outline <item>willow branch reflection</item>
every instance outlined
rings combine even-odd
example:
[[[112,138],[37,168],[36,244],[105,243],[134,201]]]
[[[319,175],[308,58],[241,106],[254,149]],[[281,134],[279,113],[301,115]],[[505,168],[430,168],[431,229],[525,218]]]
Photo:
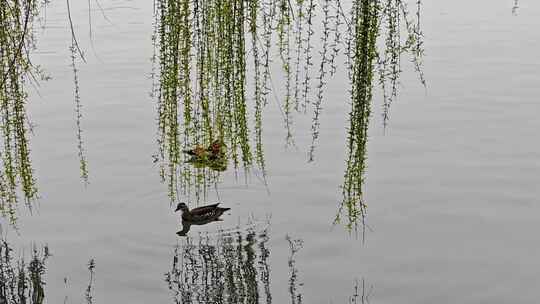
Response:
[[[517,15],[517,14],[519,7],[519,0],[514,0],[514,3],[512,9],[512,13],[513,15]]]
[[[239,230],[232,232],[223,232],[215,237],[208,235],[202,235],[196,240],[190,237],[186,238],[184,244],[176,247],[174,252],[172,269],[165,275],[169,290],[173,293],[175,303],[272,303],[270,284],[270,267],[268,261],[271,252],[267,247],[269,236],[268,228],[263,229],[259,234],[253,226],[244,231]],[[264,291],[259,293],[259,286]]]
[[[88,266],[89,276],[89,280],[88,285],[85,292],[85,299],[87,304],[92,304],[93,302],[93,298],[92,294],[94,279],[95,261],[93,258],[89,260]]]
[[[259,275],[261,283],[263,287],[266,303],[268,304],[272,303],[272,297],[270,287],[270,268],[268,263],[268,259],[270,255],[270,250],[265,246],[269,240],[269,235],[267,230],[265,230],[259,234],[260,241],[258,245],[259,249],[259,258],[258,263]]]
[[[291,304],[302,304],[302,294],[298,290],[298,286],[303,285],[298,283],[298,270],[296,266],[296,261],[295,256],[298,251],[303,247],[303,241],[300,239],[292,239],[288,234],[285,239],[289,242],[290,255],[288,259],[288,263],[290,276],[289,283],[289,292],[291,300]]]
[[[353,290],[353,295],[350,296],[348,302],[350,304],[369,304],[369,301],[372,289],[371,285],[367,291],[366,288],[366,284],[365,279],[360,280],[362,281],[355,280],[355,284]]]
[[[42,304],[48,302],[51,303],[50,299],[47,301],[45,289],[46,284],[47,264],[48,259],[52,256],[47,245],[38,247],[39,246],[33,245],[31,250],[30,259],[27,260],[23,250],[21,254],[15,256],[13,246],[3,237],[0,241],[0,304]],[[84,293],[85,301],[88,304],[93,304],[93,292],[95,261],[92,258],[88,263],[89,279],[88,285]],[[64,296],[64,303],[68,303],[68,297]],[[64,283],[67,288],[67,278],[64,278]]]
[[[187,237],[178,245],[174,249],[171,270],[165,274],[165,280],[172,295],[174,303],[193,304],[214,303],[233,304],[244,303],[257,304],[262,303],[271,304],[273,300],[271,289],[271,267],[269,262],[270,252],[268,245],[270,240],[269,227],[259,229],[254,225],[242,230],[238,228],[233,231],[220,231],[216,234],[200,234],[197,238]],[[303,240],[286,235],[285,239],[288,244],[289,255],[287,259],[288,275],[288,292],[291,304],[300,304],[304,303],[303,284],[297,264],[298,254],[303,247]],[[354,281],[352,294],[338,296],[349,304],[362,304],[369,303],[372,287],[367,285],[364,279]]]
[[[28,303],[37,304],[44,304],[45,292],[44,288],[45,284],[46,262],[50,254],[47,245],[39,249],[34,245],[30,260],[27,264],[24,257],[15,258],[12,254],[13,250],[9,243],[3,238],[0,245],[0,303],[11,304],[24,304]]]

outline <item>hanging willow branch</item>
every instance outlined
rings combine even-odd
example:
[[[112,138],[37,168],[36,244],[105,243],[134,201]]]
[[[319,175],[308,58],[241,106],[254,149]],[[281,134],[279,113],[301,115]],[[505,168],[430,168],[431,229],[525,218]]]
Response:
[[[309,153],[309,160],[310,162],[314,160],[315,145],[319,136],[319,132],[320,124],[319,120],[322,109],[322,104],[326,82],[327,70],[327,66],[330,61],[328,57],[328,53],[330,33],[330,0],[325,0],[322,9],[324,14],[323,25],[323,31],[321,39],[322,49],[320,53],[321,57],[319,68],[319,72],[317,90],[314,106],[314,112],[312,126],[312,141]]]
[[[348,29],[346,52],[351,84],[351,110],[349,114],[349,120],[347,154],[346,168],[342,188],[342,199],[335,222],[340,222],[344,212],[348,221],[347,227],[356,229],[358,224],[362,223],[362,232],[365,234],[367,209],[363,196],[364,191],[363,187],[367,165],[366,161],[369,118],[370,117],[375,73],[379,73],[379,82],[383,91],[383,121],[386,128],[391,102],[397,97],[401,67],[401,57],[404,52],[411,54],[412,61],[423,85],[425,81],[421,66],[421,58],[423,54],[422,41],[422,34],[419,23],[421,4],[420,0],[416,1],[417,9],[417,22],[411,21],[405,3],[400,0],[358,0],[353,3],[351,16],[352,24]],[[381,51],[377,49],[377,39],[381,34],[384,38],[384,47]],[[406,38],[402,39],[402,31],[406,32]]]
[[[226,160],[219,159],[219,167],[214,160],[205,161],[206,166],[191,166],[192,158],[181,151],[191,151],[199,146],[201,151],[207,147],[220,146],[224,152],[228,147],[227,155],[232,161],[234,168],[249,171],[255,158],[257,166],[264,168],[262,141],[262,110],[267,98],[266,84],[269,77],[268,64],[270,60],[267,49],[263,49],[263,56],[259,56],[258,35],[258,13],[261,6],[257,0],[247,1],[239,0],[191,1],[187,0],[167,1],[156,1],[158,19],[156,37],[160,66],[159,73],[160,83],[158,97],[158,139],[159,147],[158,160],[161,164],[163,178],[168,180],[170,198],[174,199],[180,194],[190,194],[193,189],[195,196],[204,195],[206,190],[217,178],[216,172],[226,170]],[[256,145],[255,149],[251,148],[250,129],[248,118],[246,68],[247,56],[246,45],[251,45],[252,55],[256,77],[254,82],[255,122],[254,132]],[[263,20],[269,28],[272,19],[266,16]]]
[[[68,17],[71,33],[71,44],[70,48],[71,65],[73,73],[75,107],[76,119],[76,126],[77,146],[80,165],[81,178],[85,184],[88,184],[88,168],[85,154],[84,143],[82,135],[82,125],[81,121],[82,117],[82,105],[80,97],[80,92],[78,71],[76,64],[77,58],[81,57],[82,62],[86,62],[84,55],[77,41],[72,20],[69,0],[66,1]],[[91,34],[91,26],[90,28],[90,36]]]
[[[343,199],[336,222],[340,220],[341,212],[344,208],[348,221],[348,227],[352,229],[358,222],[359,218],[364,225],[366,213],[366,205],[363,200],[363,191],[364,173],[366,168],[367,134],[371,106],[372,94],[373,65],[376,57],[376,44],[378,32],[378,24],[380,16],[380,9],[375,1],[358,1],[353,5],[352,18],[354,29],[350,40],[352,44],[352,59],[351,100],[352,109],[349,115],[348,143],[346,168],[343,187]]]
[[[291,93],[292,72],[291,69],[291,55],[290,42],[291,32],[293,28],[292,25],[292,14],[291,7],[288,0],[277,0],[278,2],[279,13],[278,17],[277,26],[278,43],[279,53],[282,64],[283,71],[285,75],[285,93],[283,105],[283,111],[285,118],[284,122],[286,129],[286,144],[288,145],[293,144],[293,135],[292,131],[293,125],[292,117],[293,103]]]
[[[15,226],[18,197],[19,190],[22,195],[28,208],[30,208],[37,197],[37,189],[30,157],[30,151],[28,139],[31,127],[28,123],[28,117],[26,109],[27,97],[26,87],[28,81],[38,81],[38,79],[47,79],[38,66],[33,66],[29,57],[30,50],[34,47],[33,26],[33,21],[38,9],[38,2],[33,0],[19,1],[8,1],[4,0],[0,6],[0,105],[2,144],[0,150],[1,165],[0,174],[0,212],[4,217],[8,217],[11,224]]]
[[[349,228],[355,227],[360,220],[364,224],[367,209],[363,199],[363,184],[366,167],[367,133],[372,104],[373,79],[378,79],[383,91],[384,126],[388,121],[390,105],[398,93],[402,54],[409,53],[421,81],[425,86],[425,79],[421,69],[423,50],[420,23],[421,0],[416,0],[416,16],[410,14],[403,0],[354,0],[348,16],[340,0],[322,0],[319,14],[322,20],[321,47],[314,53],[315,19],[319,6],[311,0],[156,0],[155,32],[153,39],[157,51],[154,60],[159,62],[159,71],[153,72],[159,79],[159,87],[156,91],[158,110],[158,136],[159,152],[156,158],[161,165],[162,178],[168,181],[169,194],[172,200],[180,194],[195,195],[198,199],[206,195],[206,189],[217,182],[220,172],[226,170],[228,159],[232,162],[235,171],[242,167],[248,173],[254,164],[264,171],[265,166],[263,146],[263,111],[272,93],[283,98],[279,106],[284,121],[287,144],[293,143],[293,112],[306,112],[309,104],[313,107],[309,160],[313,160],[319,136],[320,122],[327,81],[338,72],[340,50],[344,51],[345,67],[350,80],[351,108],[349,119],[346,168],[342,188],[343,197],[336,222],[346,213]],[[274,87],[270,67],[274,53],[281,66],[281,94],[271,91]],[[209,159],[213,147],[226,147],[225,159],[221,159],[218,165]],[[311,72],[315,59],[319,59],[315,90],[311,90]],[[250,135],[254,136],[255,147],[251,147]],[[378,41],[383,48],[377,49]],[[278,49],[272,53],[272,46]],[[199,161],[193,161],[193,154]]]
[[[423,35],[420,24],[421,0],[416,0],[415,4],[416,8],[415,19],[411,19],[411,15],[408,10],[406,3],[401,0],[386,0],[382,5],[381,26],[386,36],[384,40],[384,48],[381,54],[378,55],[378,65],[379,83],[383,92],[383,125],[385,129],[388,124],[390,107],[393,101],[397,98],[400,82],[402,54],[409,53],[413,64],[422,85],[426,87],[426,81],[422,70],[423,44]],[[406,36],[402,37],[403,32]]]

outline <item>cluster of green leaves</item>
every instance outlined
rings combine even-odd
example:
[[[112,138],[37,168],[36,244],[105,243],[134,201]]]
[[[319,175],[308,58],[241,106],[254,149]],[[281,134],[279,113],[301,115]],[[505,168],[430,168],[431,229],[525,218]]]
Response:
[[[39,67],[32,65],[29,56],[30,51],[34,48],[33,21],[38,9],[38,0],[0,0],[0,111],[1,115],[0,128],[1,135],[0,160],[0,213],[14,225],[17,217],[16,213],[19,194],[20,191],[29,209],[37,197],[37,188],[30,156],[29,135],[31,128],[26,110],[27,96],[27,86],[46,78]]]
[[[23,257],[15,260],[12,254],[13,250],[7,241],[1,239],[0,248],[0,302],[8,304],[44,304],[45,294],[44,288],[45,284],[46,262],[50,255],[48,247],[46,246],[39,250],[34,246],[31,258],[28,264]]]

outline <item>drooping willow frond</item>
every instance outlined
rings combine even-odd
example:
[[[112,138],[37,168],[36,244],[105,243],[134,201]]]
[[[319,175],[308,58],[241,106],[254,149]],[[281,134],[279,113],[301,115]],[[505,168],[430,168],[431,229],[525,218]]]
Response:
[[[349,120],[347,154],[346,168],[342,187],[343,199],[335,222],[341,220],[341,213],[345,208],[349,228],[356,227],[359,218],[364,223],[366,212],[366,205],[363,200],[363,192],[364,174],[366,167],[367,141],[367,133],[371,108],[374,65],[376,57],[376,46],[380,13],[380,7],[376,1],[355,1],[352,10],[352,25],[354,30],[350,33],[352,63],[351,80],[351,111],[349,115]]]
[[[423,85],[426,81],[421,69],[423,50],[420,23],[421,0],[416,0],[416,16],[410,14],[404,0],[353,0],[349,15],[340,0],[194,0],[156,0],[156,58],[159,62],[159,88],[155,94],[158,98],[159,154],[163,177],[168,181],[171,198],[194,191],[197,197],[219,178],[219,173],[226,168],[226,162],[230,159],[236,171],[241,167],[248,173],[254,164],[264,171],[265,165],[263,147],[263,110],[272,94],[276,99],[284,121],[287,144],[293,143],[293,114],[306,111],[310,105],[313,109],[309,158],[313,161],[320,134],[320,119],[324,103],[326,86],[330,77],[338,73],[339,59],[345,59],[344,67],[350,81],[351,108],[349,119],[346,168],[342,188],[343,199],[336,222],[341,218],[341,212],[345,210],[351,228],[366,217],[366,205],[363,200],[363,184],[366,167],[367,133],[372,104],[372,92],[376,75],[383,90],[383,108],[385,126],[391,102],[397,97],[402,54],[409,53]],[[227,148],[225,166],[221,162],[218,167],[210,161],[195,163],[183,151],[203,151],[217,141]],[[271,65],[274,54],[281,67],[281,78],[271,76]],[[315,89],[311,89],[313,65],[319,59]],[[316,15],[322,20],[321,33],[316,33]],[[316,52],[313,45],[316,35],[322,43]],[[274,91],[274,79],[280,79],[280,92]],[[254,114],[253,119],[249,119],[250,112]],[[278,50],[272,52],[272,45]]]
[[[172,200],[180,193],[187,194],[193,189],[196,196],[204,192],[216,177],[211,168],[195,167],[185,164],[191,158],[181,151],[187,151],[196,147],[208,147],[215,142],[227,148],[227,158],[230,158],[235,169],[242,167],[248,171],[253,164],[253,150],[255,150],[257,165],[264,167],[261,133],[262,125],[262,108],[265,102],[265,83],[268,77],[262,74],[257,40],[258,36],[258,11],[260,6],[258,1],[190,1],[186,0],[170,1],[156,1],[158,20],[156,33],[159,56],[159,73],[160,83],[158,96],[159,156],[162,168],[162,176],[168,180],[170,196]],[[249,38],[256,72],[254,100],[256,105],[255,122],[256,148],[252,149],[250,142],[250,127],[248,123],[248,111],[246,87],[247,54],[246,49]],[[261,56],[266,63],[270,57]]]
[[[12,225],[15,225],[17,204],[19,200],[18,196],[19,190],[29,209],[37,197],[37,188],[30,156],[29,134],[32,129],[28,122],[27,105],[27,86],[29,82],[35,82],[47,78],[38,66],[32,65],[29,55],[35,44],[33,33],[33,22],[38,10],[38,1],[32,0],[19,1],[3,0],[0,6],[0,110],[1,116],[0,129],[2,140],[0,151],[0,212],[4,217],[8,217]]]
[[[422,33],[420,27],[420,18],[421,0],[416,1],[416,22],[411,17],[403,0],[358,0],[353,3],[351,18],[351,24],[348,29],[345,51],[351,84],[351,110],[349,114],[349,120],[346,169],[342,186],[342,199],[335,222],[340,222],[344,212],[348,221],[347,225],[349,229],[356,228],[360,221],[364,233],[366,226],[367,206],[363,197],[364,191],[363,187],[367,165],[366,157],[367,153],[368,128],[371,111],[374,82],[374,77],[378,72],[379,82],[383,91],[383,120],[386,127],[390,105],[398,94],[399,78],[401,71],[401,55],[408,52],[419,75],[421,83],[425,85],[425,81],[421,66],[421,59],[423,55],[422,40]],[[378,37],[384,37],[382,50],[377,48]],[[403,32],[407,33],[404,40],[402,36]]]

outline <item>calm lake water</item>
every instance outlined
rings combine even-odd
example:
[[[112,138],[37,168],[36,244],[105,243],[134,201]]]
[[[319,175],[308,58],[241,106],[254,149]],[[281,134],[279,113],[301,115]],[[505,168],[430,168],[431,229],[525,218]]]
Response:
[[[274,103],[267,107],[264,132],[268,170],[269,193],[255,176],[237,179],[226,173],[218,193],[224,205],[233,209],[220,222],[192,228],[190,234],[196,243],[200,232],[216,237],[218,230],[239,227],[244,237],[251,222],[258,234],[268,228],[270,287],[273,303],[290,303],[290,271],[296,272],[297,291],[304,303],[348,303],[356,280],[363,280],[371,303],[537,303],[536,289],[540,284],[540,243],[536,232],[540,230],[539,182],[540,170],[539,118],[540,42],[540,1],[519,1],[519,7],[513,14],[511,0],[425,1],[422,15],[426,54],[423,67],[429,86],[424,90],[408,63],[404,64],[401,93],[391,110],[390,126],[384,134],[380,117],[381,99],[377,93],[370,132],[366,194],[370,230],[364,243],[338,226],[331,226],[341,197],[339,189],[343,177],[348,96],[344,73],[330,81],[321,121],[321,138],[315,163],[307,163],[310,116],[297,118],[295,129],[297,148],[285,148],[285,132],[280,114]],[[101,0],[101,4],[112,24],[106,21],[99,10],[92,10],[93,49],[90,43],[86,1],[72,1],[72,13],[82,48],[87,52],[88,64],[79,64],[83,135],[89,165],[90,183],[86,188],[79,177],[72,77],[69,47],[71,40],[64,1],[53,1],[46,11],[46,28],[39,32],[34,62],[42,65],[52,79],[30,94],[30,114],[36,127],[30,143],[41,196],[37,210],[32,216],[22,206],[19,235],[3,223],[3,232],[18,250],[28,253],[32,243],[48,244],[53,255],[48,262],[46,294],[48,302],[83,303],[88,277],[86,265],[91,258],[96,259],[94,303],[174,303],[174,291],[170,291],[164,275],[171,270],[176,247],[187,242],[175,234],[181,228],[179,215],[174,213],[151,156],[157,151],[155,102],[151,97],[152,1]],[[303,240],[303,247],[295,253],[293,270],[288,262],[291,252],[286,236]],[[214,191],[210,192],[209,202],[217,199]]]

